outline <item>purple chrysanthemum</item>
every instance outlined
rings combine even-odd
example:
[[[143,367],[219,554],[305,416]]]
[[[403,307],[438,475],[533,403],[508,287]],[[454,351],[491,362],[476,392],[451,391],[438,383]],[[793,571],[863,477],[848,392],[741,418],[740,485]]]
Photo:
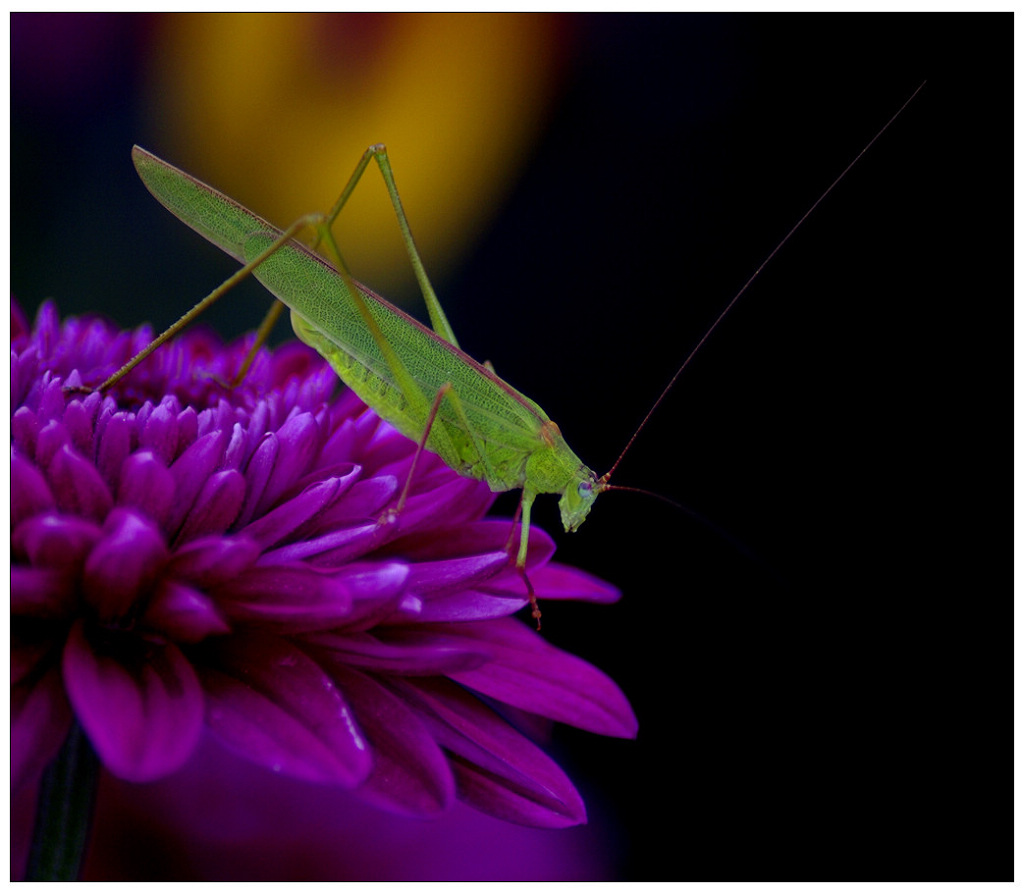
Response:
[[[526,593],[504,550],[511,522],[483,518],[493,499],[486,485],[457,475],[430,454],[422,456],[408,501],[397,521],[382,522],[405,480],[416,448],[346,392],[332,401],[337,378],[321,359],[300,344],[262,352],[243,386],[229,391],[216,383],[237,369],[249,342],[224,347],[210,334],[191,332],[164,347],[107,394],[68,392],[67,387],[97,384],[150,340],[149,330],[122,333],[100,319],[59,320],[53,305],[43,305],[32,331],[12,304],[12,746],[15,783],[34,776],[56,753],[75,718],[111,774],[141,782],[170,774],[190,758],[204,726],[225,745],[257,764],[288,775],[354,789],[369,802],[409,815],[434,816],[458,797],[484,812],[530,825],[563,826],[585,821],[584,805],[562,770],[522,733],[542,717],[611,736],[634,736],[637,722],[624,696],[609,678],[582,660],[559,650],[511,615],[526,604]],[[553,563],[551,538],[533,530],[528,571],[540,598],[614,602],[618,591],[580,571]]]

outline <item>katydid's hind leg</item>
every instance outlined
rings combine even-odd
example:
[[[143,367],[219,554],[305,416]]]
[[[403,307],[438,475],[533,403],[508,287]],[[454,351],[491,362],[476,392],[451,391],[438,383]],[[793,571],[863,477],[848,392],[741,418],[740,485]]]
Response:
[[[442,338],[454,346],[459,347],[456,338],[427,275],[423,262],[415,243],[397,188],[385,144],[374,144],[365,151],[341,194],[329,213],[324,217],[321,238],[327,241],[332,248],[336,260],[342,263],[330,230],[372,158],[376,162],[384,180],[399,226],[404,244],[427,307],[433,329]]]

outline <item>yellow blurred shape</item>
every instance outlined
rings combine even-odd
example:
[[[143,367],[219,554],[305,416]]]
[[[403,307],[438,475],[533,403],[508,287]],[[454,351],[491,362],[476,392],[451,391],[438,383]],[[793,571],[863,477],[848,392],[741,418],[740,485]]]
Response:
[[[309,211],[325,211],[333,203],[366,146],[386,142],[406,211],[429,272],[435,278],[469,248],[514,181],[517,170],[544,123],[559,70],[559,19],[537,14],[190,14],[163,17],[157,37],[154,77],[154,125],[164,141],[153,149],[282,227]],[[373,165],[339,219],[338,234],[343,253],[356,276],[384,293],[412,278],[383,182]]]

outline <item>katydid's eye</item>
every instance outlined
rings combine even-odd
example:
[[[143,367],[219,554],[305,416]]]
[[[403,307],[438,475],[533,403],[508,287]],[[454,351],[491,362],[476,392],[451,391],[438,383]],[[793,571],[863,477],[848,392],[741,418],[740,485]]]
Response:
[[[589,498],[592,491],[592,485],[587,481],[581,481],[578,485],[578,493],[581,498]]]

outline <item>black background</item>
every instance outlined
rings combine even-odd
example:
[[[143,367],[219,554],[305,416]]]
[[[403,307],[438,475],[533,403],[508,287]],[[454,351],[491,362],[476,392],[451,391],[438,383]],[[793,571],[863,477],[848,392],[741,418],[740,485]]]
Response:
[[[547,605],[545,636],[603,668],[625,689],[640,719],[639,739],[625,743],[560,729],[555,751],[621,842],[620,879],[991,880],[1011,878],[1011,743],[1010,462],[998,459],[997,431],[1009,440],[1011,284],[1012,20],[1009,15],[786,15],[570,16],[566,82],[541,140],[506,207],[466,263],[437,288],[464,347],[542,405],[586,463],[604,472],[691,347],[782,236],[924,79],[926,87],[757,280],[689,367],[617,472],[617,483],[652,489],[682,503],[710,524],[638,494],[605,495],[578,534],[561,535],[554,497],[537,501],[537,522],[557,536],[560,560],[592,570],[625,591],[615,608]],[[32,119],[12,83],[12,289],[29,311],[46,295],[59,297],[62,312],[106,309],[127,324],[136,317],[99,296],[160,289],[161,271],[131,262],[132,233],[102,258],[64,246],[53,210],[75,178],[92,178],[98,207],[108,180],[125,180],[124,147],[144,140],[129,101],[141,47],[136,43],[110,63],[120,68],[104,120]],[[174,225],[140,188],[131,208],[141,228]],[[122,216],[108,224],[102,239],[114,244]],[[204,279],[207,288],[225,275],[222,265]]]

